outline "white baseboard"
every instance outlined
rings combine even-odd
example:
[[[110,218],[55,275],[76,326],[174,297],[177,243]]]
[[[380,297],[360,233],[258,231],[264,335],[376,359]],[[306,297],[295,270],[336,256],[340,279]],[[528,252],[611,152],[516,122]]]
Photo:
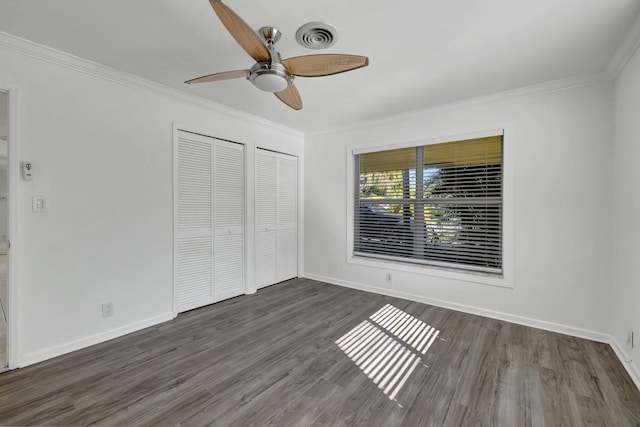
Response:
[[[391,296],[410,300],[463,312],[518,324],[587,339],[600,342],[609,343],[611,339],[610,335],[594,331],[517,315],[486,309],[479,307],[456,303],[444,300],[426,297],[421,295],[387,289],[369,285],[341,280],[333,278],[311,274],[305,274],[307,278],[346,287]]]
[[[18,360],[18,367],[24,367],[87,347],[106,341],[152,326],[174,319],[173,313],[166,313],[157,316],[97,334],[89,336],[84,338],[23,355]]]
[[[640,370],[638,366],[631,358],[628,354],[616,339],[611,335],[609,343],[617,356],[629,374],[638,389],[640,389]]]
[[[329,277],[311,274],[307,274],[303,277],[336,285],[410,300],[463,312],[482,316],[536,328],[578,337],[609,344],[639,390],[640,390],[640,370],[637,364],[632,360],[613,336],[603,333],[561,324],[481,308],[438,299],[428,298],[420,295],[386,289],[354,282],[345,281]]]

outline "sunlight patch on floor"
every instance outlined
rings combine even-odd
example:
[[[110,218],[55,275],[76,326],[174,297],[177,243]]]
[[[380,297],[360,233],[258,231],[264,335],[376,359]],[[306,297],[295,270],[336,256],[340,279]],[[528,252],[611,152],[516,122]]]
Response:
[[[393,401],[431,346],[440,333],[440,331],[394,306],[389,303],[348,332],[335,342],[342,351]]]

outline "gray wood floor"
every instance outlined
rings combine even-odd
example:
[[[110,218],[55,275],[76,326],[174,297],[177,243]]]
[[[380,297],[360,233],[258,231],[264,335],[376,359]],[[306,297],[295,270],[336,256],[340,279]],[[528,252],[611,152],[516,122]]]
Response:
[[[640,394],[608,345],[421,304],[302,279],[297,279],[260,290],[256,295],[244,296],[182,314],[176,320],[29,367],[0,374],[0,425],[176,425],[185,426],[214,425],[447,426],[640,426]]]

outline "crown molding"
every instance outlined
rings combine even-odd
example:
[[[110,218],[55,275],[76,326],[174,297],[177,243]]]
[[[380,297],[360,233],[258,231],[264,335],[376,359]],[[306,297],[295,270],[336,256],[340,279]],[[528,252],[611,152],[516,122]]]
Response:
[[[431,113],[466,107],[517,98],[540,95],[547,93],[561,91],[579,87],[588,86],[602,83],[606,83],[611,81],[609,74],[605,72],[598,72],[594,73],[579,75],[511,90],[496,93],[454,102],[439,105],[396,115],[376,119],[368,120],[342,126],[307,132],[306,136],[320,135],[325,134],[348,131],[375,126],[386,125]]]
[[[266,126],[302,138],[306,135],[300,131],[217,103],[122,71],[55,49],[0,31],[0,49],[16,53],[43,61],[65,68],[148,93],[209,109],[226,116],[245,121],[249,121],[261,126]]]
[[[306,132],[264,119],[173,88],[58,50],[30,41],[8,33],[0,32],[0,49],[17,53],[134,89],[209,109],[226,116],[250,122],[287,133],[300,138],[316,135],[347,131],[377,125],[388,124],[429,113],[522,97],[531,96],[601,83],[614,80],[640,44],[640,15],[636,20],[615,52],[606,71],[569,77],[544,83],[435,106],[396,115],[375,119],[362,121],[346,125]]]
[[[640,46],[640,15],[639,13],[634,22],[625,34],[615,50],[607,67],[607,72],[609,75],[611,80],[615,80],[633,55]]]

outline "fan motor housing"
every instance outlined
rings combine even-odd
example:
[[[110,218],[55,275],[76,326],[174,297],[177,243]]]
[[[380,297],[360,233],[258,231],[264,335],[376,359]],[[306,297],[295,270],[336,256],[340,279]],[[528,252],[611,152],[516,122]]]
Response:
[[[258,88],[264,91],[276,93],[286,89],[292,80],[292,76],[283,65],[277,62],[273,63],[265,62],[257,62],[250,70],[248,80]]]

